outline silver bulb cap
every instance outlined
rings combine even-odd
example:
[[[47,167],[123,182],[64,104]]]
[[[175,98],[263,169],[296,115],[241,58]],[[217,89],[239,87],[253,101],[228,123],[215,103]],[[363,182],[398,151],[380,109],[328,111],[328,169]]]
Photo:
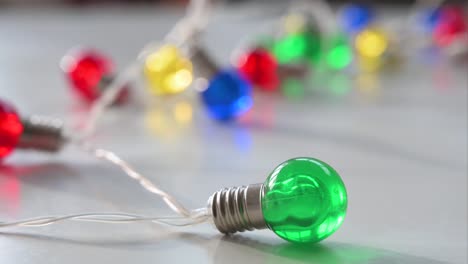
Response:
[[[208,204],[208,210],[211,212],[213,219],[215,225],[219,231],[226,234],[256,229],[265,229],[267,226],[262,213],[261,201],[263,194],[263,184],[253,184],[251,185],[238,187],[224,188],[214,193],[210,198]]]
[[[22,119],[23,131],[18,144],[18,147],[24,149],[33,149],[42,151],[53,152],[59,151],[63,146],[66,141],[63,131],[63,122],[57,119],[52,118],[48,117],[34,116],[30,116],[30,117]]]
[[[218,65],[209,54],[205,48],[199,44],[195,44],[190,47],[190,58],[194,66],[195,72],[197,76],[209,80],[220,71],[220,67]]]

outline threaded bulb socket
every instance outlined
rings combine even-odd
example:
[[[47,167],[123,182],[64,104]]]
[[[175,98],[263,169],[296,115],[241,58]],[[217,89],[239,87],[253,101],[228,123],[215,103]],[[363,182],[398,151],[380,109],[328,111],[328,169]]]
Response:
[[[208,204],[208,209],[212,214],[214,223],[219,231],[226,234],[256,229],[263,229],[268,228],[263,216],[261,204],[261,199],[263,195],[263,184],[251,184],[253,185],[227,188],[222,189],[214,193],[210,198]]]
[[[23,131],[18,144],[18,147],[24,149],[32,149],[50,152],[55,152],[60,150],[66,141],[63,131],[63,122],[57,119],[53,118],[38,116],[30,116],[30,117],[22,119]]]

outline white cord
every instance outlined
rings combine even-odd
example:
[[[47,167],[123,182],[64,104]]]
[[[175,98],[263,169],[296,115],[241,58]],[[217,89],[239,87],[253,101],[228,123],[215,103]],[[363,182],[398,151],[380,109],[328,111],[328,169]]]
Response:
[[[61,216],[52,216],[40,217],[23,220],[12,222],[0,222],[0,228],[15,227],[41,227],[65,221],[81,221],[86,222],[109,223],[117,224],[139,222],[149,222],[173,226],[188,226],[206,222],[207,216],[190,219],[182,217],[150,217],[124,213],[84,213],[82,214],[77,214]],[[173,222],[178,220],[181,222]]]
[[[88,213],[59,216],[48,216],[10,222],[0,222],[0,228],[13,227],[37,227],[49,225],[64,221],[81,221],[107,223],[122,223],[141,222],[145,221],[173,226],[186,226],[193,225],[205,222],[211,217],[206,208],[200,208],[192,210],[187,209],[175,198],[160,188],[144,176],[131,167],[127,162],[123,160],[114,153],[110,151],[95,147],[81,139],[68,135],[66,135],[70,143],[73,143],[86,152],[99,159],[107,161],[121,169],[126,175],[135,180],[146,190],[156,195],[162,199],[170,209],[179,215],[175,217],[151,217],[125,213]]]
[[[187,209],[173,197],[158,187],[147,178],[142,175],[135,170],[126,162],[119,157],[114,153],[110,151],[99,148],[95,148],[89,144],[85,142],[78,142],[78,145],[84,150],[99,159],[107,161],[114,165],[118,167],[123,171],[131,178],[135,180],[146,190],[162,198],[164,202],[168,205],[171,210],[184,217],[192,217],[200,212],[192,212]]]

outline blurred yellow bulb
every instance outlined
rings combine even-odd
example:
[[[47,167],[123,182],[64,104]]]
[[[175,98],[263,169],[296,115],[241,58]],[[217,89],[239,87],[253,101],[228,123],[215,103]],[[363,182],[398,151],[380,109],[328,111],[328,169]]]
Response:
[[[355,41],[355,47],[358,54],[363,57],[370,58],[377,58],[382,56],[386,51],[388,47],[388,38],[386,34],[382,31],[378,29],[372,28],[364,30],[357,35]]]
[[[174,94],[182,92],[191,84],[193,77],[193,67],[191,62],[185,58],[177,47],[173,45],[164,45],[158,50],[147,57],[144,66],[144,73],[147,80],[150,92],[157,95],[164,94]]]
[[[306,26],[306,19],[304,15],[292,13],[284,17],[283,21],[284,29],[287,34],[292,34],[304,31],[304,30]]]

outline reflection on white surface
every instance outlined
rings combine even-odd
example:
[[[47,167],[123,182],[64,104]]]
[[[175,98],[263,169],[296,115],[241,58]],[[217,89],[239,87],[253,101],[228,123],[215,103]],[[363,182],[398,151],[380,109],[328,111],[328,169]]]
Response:
[[[6,216],[15,217],[17,210],[20,205],[21,185],[18,179],[18,176],[14,173],[12,168],[7,167],[0,165],[0,210],[2,213],[1,215]]]

